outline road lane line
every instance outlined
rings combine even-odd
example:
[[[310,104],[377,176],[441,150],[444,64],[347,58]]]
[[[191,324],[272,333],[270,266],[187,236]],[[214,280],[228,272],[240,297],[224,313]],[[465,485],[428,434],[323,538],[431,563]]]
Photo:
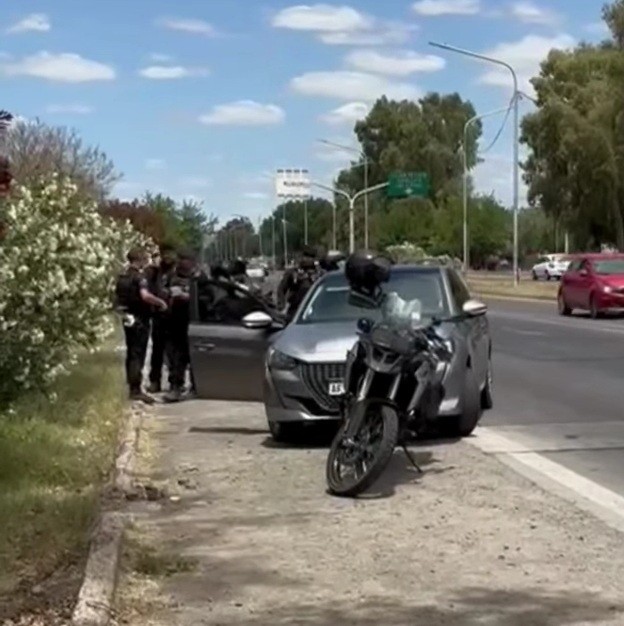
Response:
[[[592,514],[620,532],[624,532],[624,497],[573,471],[568,468],[545,457],[512,438],[496,432],[493,428],[479,427],[474,436],[465,440],[485,453],[494,455],[505,464],[546,490],[575,503],[580,508]]]
[[[610,325],[596,324],[594,320],[587,320],[587,324],[583,325],[581,321],[577,323],[570,320],[564,321],[563,319],[559,320],[544,319],[527,315],[511,313],[501,311],[489,310],[488,317],[501,319],[512,320],[524,323],[548,325],[562,328],[610,333],[611,334],[624,334],[624,325],[620,326]]]
[[[544,331],[536,331],[521,329],[514,327],[506,326],[502,328],[507,331],[522,335],[531,336],[545,336],[547,333]]]

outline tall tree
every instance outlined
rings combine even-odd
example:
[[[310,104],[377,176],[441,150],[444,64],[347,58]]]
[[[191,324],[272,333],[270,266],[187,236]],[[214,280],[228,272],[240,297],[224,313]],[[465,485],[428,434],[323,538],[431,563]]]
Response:
[[[529,186],[529,201],[532,206],[540,207],[559,225],[571,232],[578,248],[597,248],[603,243],[615,243],[624,250],[624,110],[621,104],[624,98],[624,0],[619,0],[604,6],[603,15],[612,32],[612,39],[597,46],[583,44],[570,51],[552,51],[542,64],[540,74],[532,80],[537,96],[538,110],[523,119],[522,140],[531,150],[525,165],[525,179]]]

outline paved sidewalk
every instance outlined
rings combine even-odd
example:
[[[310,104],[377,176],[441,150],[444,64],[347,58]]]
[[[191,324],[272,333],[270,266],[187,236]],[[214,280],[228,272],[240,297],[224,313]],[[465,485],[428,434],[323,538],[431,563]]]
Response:
[[[155,580],[132,574],[121,579],[119,624],[171,626],[278,626],[283,625],[332,626],[439,626],[444,625],[547,626],[624,624],[624,543],[620,534],[568,503],[545,492],[494,459],[463,443],[423,446],[414,450],[426,473],[419,478],[407,464],[402,452],[397,452],[376,497],[355,501],[332,498],[325,493],[324,472],[326,448],[278,448],[267,437],[262,406],[236,403],[194,402],[159,408],[154,424],[153,445],[160,455],[157,477],[169,476],[170,489],[178,491],[180,500],[136,504],[137,527],[165,550],[193,559],[194,570]]]

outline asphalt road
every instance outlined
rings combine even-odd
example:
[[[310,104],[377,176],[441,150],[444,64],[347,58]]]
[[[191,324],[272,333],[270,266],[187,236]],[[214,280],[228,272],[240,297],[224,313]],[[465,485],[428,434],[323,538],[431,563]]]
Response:
[[[616,318],[594,321],[586,317],[560,318],[551,304],[491,301],[489,317],[494,344],[495,408],[484,416],[483,425],[488,426],[556,462],[620,494],[624,495],[624,372],[624,319]]]

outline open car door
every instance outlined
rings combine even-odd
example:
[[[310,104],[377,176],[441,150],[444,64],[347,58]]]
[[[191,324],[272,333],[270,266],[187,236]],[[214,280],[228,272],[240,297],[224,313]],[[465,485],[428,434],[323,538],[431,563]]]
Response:
[[[190,357],[198,396],[203,399],[249,401],[261,401],[263,394],[264,367],[265,355],[271,338],[283,328],[267,305],[243,287],[229,282],[207,280],[196,285],[193,295],[192,319],[189,330]]]

